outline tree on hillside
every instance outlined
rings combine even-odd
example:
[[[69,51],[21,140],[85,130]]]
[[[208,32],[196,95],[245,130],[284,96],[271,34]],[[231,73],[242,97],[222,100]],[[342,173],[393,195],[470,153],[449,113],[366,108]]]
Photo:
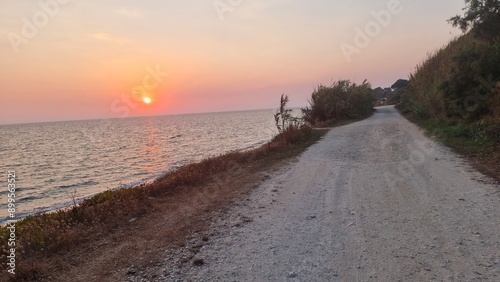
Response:
[[[409,83],[409,81],[405,79],[399,79],[390,87],[393,89],[403,89],[407,87]]]
[[[464,15],[458,15],[453,17],[448,20],[454,27],[458,27],[464,32],[472,30],[474,34],[487,39],[497,38],[500,34],[500,0],[465,0],[466,6],[463,10],[465,11]]]

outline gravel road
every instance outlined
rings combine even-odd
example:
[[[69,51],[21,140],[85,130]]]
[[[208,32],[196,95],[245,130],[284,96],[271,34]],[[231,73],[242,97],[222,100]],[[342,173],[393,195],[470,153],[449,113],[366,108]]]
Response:
[[[500,281],[500,206],[499,187],[471,168],[457,155],[423,135],[422,131],[399,115],[393,107],[379,107],[371,118],[332,130],[319,142],[311,147],[300,157],[279,170],[263,176],[265,180],[241,203],[212,225],[212,236],[196,255],[201,263],[175,270],[164,269],[171,276],[162,276],[165,281]]]

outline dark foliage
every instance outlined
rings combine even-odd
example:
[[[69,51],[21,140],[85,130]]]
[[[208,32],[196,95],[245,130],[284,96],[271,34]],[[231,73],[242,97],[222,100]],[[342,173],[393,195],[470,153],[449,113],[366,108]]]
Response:
[[[449,22],[454,26],[459,28],[464,32],[471,30],[473,34],[483,39],[490,40],[498,39],[500,35],[500,0],[465,0],[466,6],[464,9],[464,15],[458,15],[449,19]]]
[[[403,79],[399,79],[390,87],[393,89],[404,89],[408,86],[409,82],[409,80]]]
[[[372,112],[374,99],[374,94],[369,83],[365,80],[360,86],[347,80],[342,80],[332,84],[332,86],[326,86],[320,85],[312,94],[309,107],[302,109],[303,117],[305,121],[313,125],[319,124],[324,122],[333,121],[344,119],[359,118],[367,115]]]
[[[416,71],[412,74],[402,102],[399,108],[404,112],[411,113],[420,120],[427,120],[432,123],[438,124],[447,137],[468,140],[479,146],[499,143],[498,129],[500,128],[500,42],[498,30],[500,18],[499,1],[472,1],[468,0],[464,16],[457,16],[449,20],[452,24],[468,32],[462,36],[450,42],[447,46],[432,54],[422,63],[416,67]]]

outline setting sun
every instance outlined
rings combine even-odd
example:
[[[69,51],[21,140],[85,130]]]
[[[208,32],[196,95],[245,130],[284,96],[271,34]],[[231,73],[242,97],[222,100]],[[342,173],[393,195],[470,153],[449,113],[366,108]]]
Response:
[[[147,97],[144,97],[143,99],[144,103],[149,104],[152,102],[151,98]]]

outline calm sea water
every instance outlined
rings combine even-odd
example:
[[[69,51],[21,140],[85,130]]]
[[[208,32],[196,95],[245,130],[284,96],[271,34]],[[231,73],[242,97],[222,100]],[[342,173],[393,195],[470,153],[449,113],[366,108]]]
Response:
[[[16,186],[16,212],[18,217],[62,207],[72,202],[73,198],[81,199],[105,190],[135,185],[152,180],[182,165],[233,150],[247,149],[264,144],[276,134],[272,110],[233,112],[119,119],[44,123],[0,126],[0,169],[5,183],[1,187],[0,195],[3,202],[0,211],[0,224],[7,218],[7,170],[15,170],[17,179]]]

